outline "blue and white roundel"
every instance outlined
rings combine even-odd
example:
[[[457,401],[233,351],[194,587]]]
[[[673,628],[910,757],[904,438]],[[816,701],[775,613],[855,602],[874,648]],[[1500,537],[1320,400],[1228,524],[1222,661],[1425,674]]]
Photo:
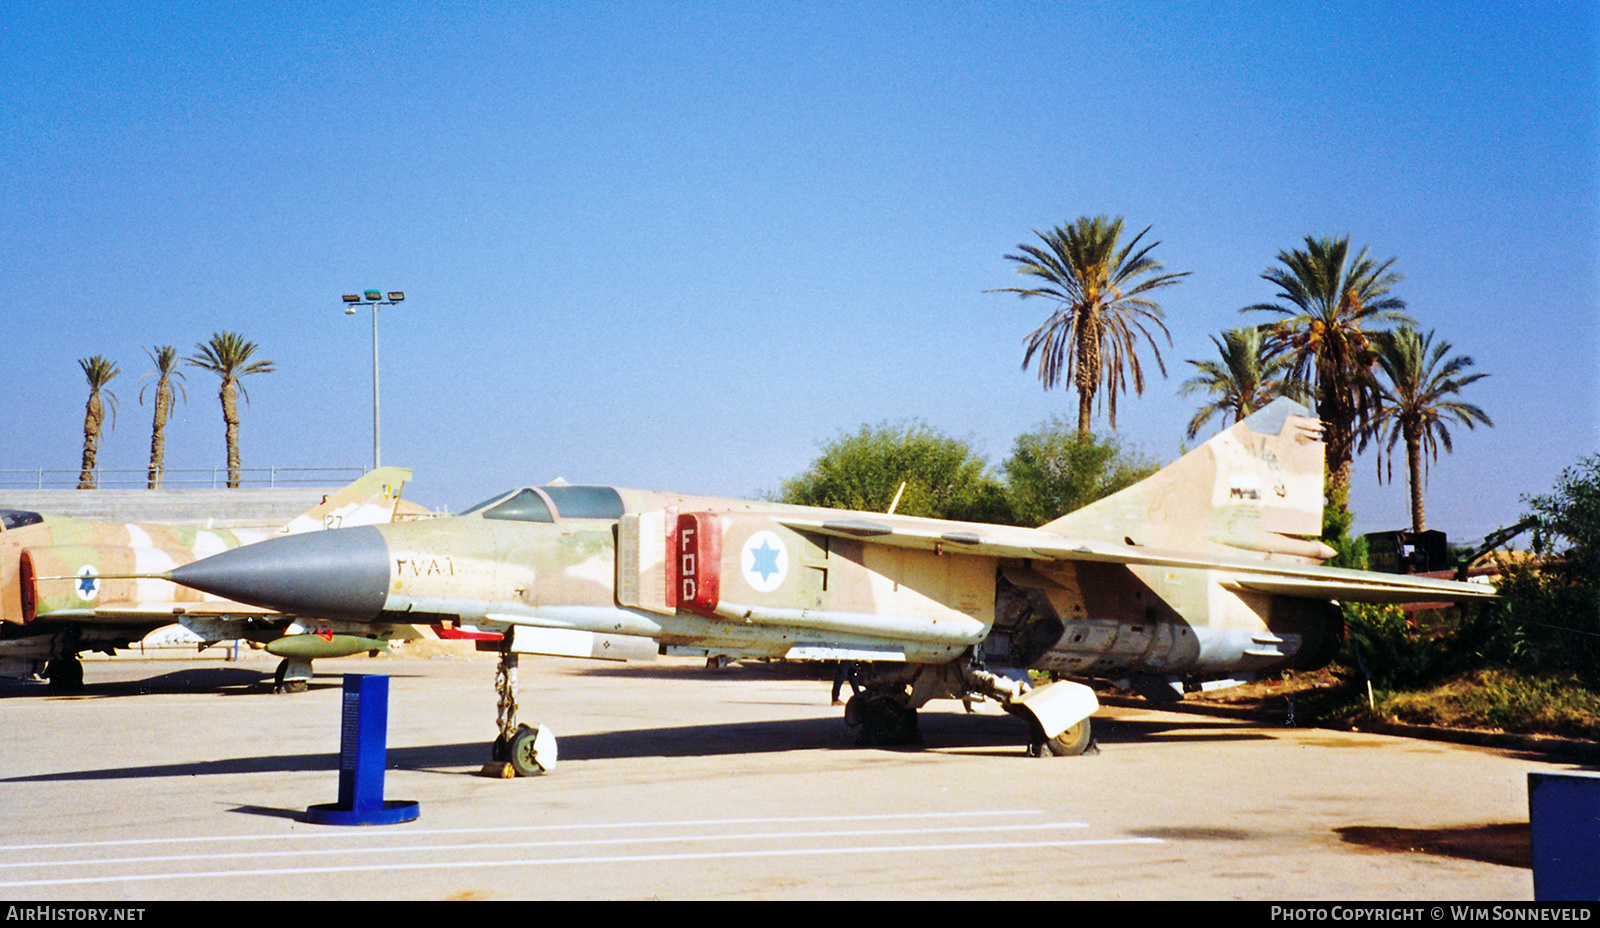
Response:
[[[98,593],[98,571],[91,565],[84,565],[77,573],[78,580],[76,586],[76,593],[81,600],[88,601],[94,599]]]
[[[773,532],[764,530],[755,533],[745,542],[741,555],[741,568],[746,581],[756,590],[763,593],[775,590],[782,584],[787,572],[787,552],[781,539]]]

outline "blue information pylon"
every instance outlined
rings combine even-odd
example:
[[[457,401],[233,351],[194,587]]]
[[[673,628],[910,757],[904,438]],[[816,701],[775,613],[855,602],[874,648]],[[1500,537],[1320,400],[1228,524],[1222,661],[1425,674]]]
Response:
[[[418,803],[411,801],[384,801],[383,796],[386,748],[388,677],[383,675],[345,674],[343,688],[341,745],[338,802],[307,807],[308,820],[317,824],[351,825],[393,824],[417,819],[420,813]]]
[[[1534,895],[1537,902],[1570,901],[1594,901],[1600,898],[1600,777],[1568,774],[1529,773],[1528,778]]]

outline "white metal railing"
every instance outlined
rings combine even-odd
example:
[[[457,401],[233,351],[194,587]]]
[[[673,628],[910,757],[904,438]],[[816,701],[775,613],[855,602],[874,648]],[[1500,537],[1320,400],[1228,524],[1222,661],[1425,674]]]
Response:
[[[334,486],[350,483],[366,472],[363,468],[240,468],[241,488],[269,488],[307,486]],[[80,470],[41,469],[0,469],[0,489],[76,489],[79,482]],[[203,469],[164,469],[161,473],[161,489],[219,489],[228,487],[228,467]],[[145,489],[148,483],[148,468],[134,469],[98,469],[94,471],[96,489]]]

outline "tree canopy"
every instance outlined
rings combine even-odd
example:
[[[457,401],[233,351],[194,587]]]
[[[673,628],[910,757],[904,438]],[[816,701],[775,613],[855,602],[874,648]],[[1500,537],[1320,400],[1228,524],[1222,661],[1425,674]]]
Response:
[[[178,368],[179,358],[176,346],[164,345],[144,350],[156,369],[141,377],[141,384],[153,374],[157,377],[154,386],[151,451],[147,472],[147,487],[154,490],[161,487],[164,473],[165,429],[177,395],[181,394],[186,402],[185,375]],[[139,401],[143,405],[146,385],[140,388]]]
[[[975,453],[967,442],[944,435],[917,420],[866,426],[823,444],[821,453],[804,474],[783,482],[779,500],[789,503],[878,512],[887,511],[903,481],[905,488],[895,509],[896,513],[966,521],[1010,522],[1004,491],[997,480],[988,475],[986,459]]]
[[[1468,628],[1467,644],[1475,660],[1521,670],[1554,671],[1576,674],[1593,687],[1600,688],[1600,453],[1595,453],[1563,471],[1549,494],[1523,498],[1535,525],[1532,549],[1543,557],[1502,562],[1504,572],[1497,583],[1500,598],[1484,608]]]
[[[1484,409],[1456,398],[1463,388],[1489,375],[1485,373],[1466,373],[1475,364],[1471,356],[1446,357],[1453,346],[1446,340],[1435,344],[1432,330],[1424,335],[1408,325],[1393,331],[1375,333],[1377,363],[1389,384],[1378,388],[1378,406],[1370,427],[1362,439],[1363,449],[1370,438],[1380,442],[1378,458],[1380,480],[1391,471],[1395,445],[1401,442],[1405,446],[1413,531],[1422,531],[1426,528],[1423,492],[1429,461],[1436,461],[1441,444],[1447,453],[1453,450],[1448,424],[1453,422],[1471,429],[1477,424],[1494,425]]]
[[[1330,498],[1345,498],[1357,434],[1368,425],[1376,404],[1375,382],[1371,374],[1375,355],[1369,336],[1381,324],[1414,322],[1404,313],[1405,303],[1391,292],[1404,276],[1392,270],[1395,258],[1380,263],[1370,258],[1365,247],[1352,258],[1348,236],[1336,239],[1305,237],[1305,248],[1279,252],[1279,267],[1269,267],[1260,276],[1278,288],[1277,303],[1259,303],[1244,308],[1242,312],[1267,311],[1284,317],[1268,325],[1268,345],[1283,352],[1290,359],[1293,378],[1312,383],[1318,416],[1324,422]]]
[[[1156,471],[1158,464],[1125,448],[1112,436],[1079,438],[1069,421],[1055,417],[1016,439],[1012,452],[999,468],[1004,479],[989,472],[986,461],[964,441],[949,437],[918,421],[868,425],[823,444],[821,453],[804,473],[782,483],[781,502],[874,512],[886,511],[904,482],[896,513],[966,521],[1036,526],[1124,488]]]
[[[249,396],[240,379],[245,376],[268,373],[275,371],[275,361],[251,359],[259,346],[236,333],[224,331],[213,334],[209,342],[196,344],[197,353],[184,359],[186,364],[208,370],[220,377],[219,394],[225,428],[229,488],[238,488],[241,482],[237,398],[242,395],[248,404]]]
[[[1067,421],[1054,417],[1034,431],[1016,437],[1013,451],[1003,464],[1007,493],[1017,524],[1039,526],[1138,482],[1158,470],[1157,462],[1126,449],[1113,436],[1079,436]]]
[[[1535,550],[1561,555],[1570,566],[1573,573],[1593,586],[1600,586],[1600,452],[1588,456],[1562,472],[1550,493],[1524,499],[1539,520],[1535,535]]]
[[[1221,360],[1188,360],[1198,373],[1180,386],[1179,395],[1186,396],[1202,391],[1212,399],[1199,409],[1188,425],[1186,437],[1193,440],[1208,421],[1220,415],[1223,427],[1242,420],[1282,395],[1301,402],[1308,397],[1304,384],[1290,376],[1291,360],[1265,341],[1261,326],[1228,329],[1222,333],[1222,339],[1211,336]]]
[[[117,401],[115,396],[107,387],[110,381],[120,373],[120,367],[100,354],[78,360],[90,390],[86,405],[83,429],[84,437],[79,484],[79,489],[94,489],[97,482],[97,457],[107,401],[111,409],[114,426]]]
[[[1162,308],[1148,295],[1154,290],[1175,284],[1190,272],[1162,273],[1163,265],[1148,255],[1159,242],[1138,247],[1149,226],[1122,245],[1123,218],[1081,217],[1073,223],[1047,232],[1034,231],[1045,247],[1019,243],[1019,253],[1004,256],[1017,264],[1016,273],[1040,279],[1040,286],[1001,288],[990,292],[1011,292],[1023,298],[1038,296],[1054,302],[1057,308],[1046,321],[1026,338],[1025,370],[1037,354],[1039,377],[1046,391],[1055,387],[1064,375],[1079,395],[1077,434],[1087,438],[1095,397],[1101,396],[1108,410],[1110,427],[1116,428],[1117,395],[1126,391],[1130,374],[1135,394],[1142,394],[1145,379],[1136,348],[1147,342],[1164,377],[1166,372],[1152,327],[1170,342]]]

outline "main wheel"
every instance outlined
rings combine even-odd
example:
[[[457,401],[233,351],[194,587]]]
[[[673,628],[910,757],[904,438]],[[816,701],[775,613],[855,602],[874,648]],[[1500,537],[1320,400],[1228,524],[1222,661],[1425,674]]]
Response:
[[[518,776],[527,777],[541,775],[552,770],[557,762],[557,749],[555,736],[545,728],[520,725],[508,744],[509,763]]]
[[[1083,754],[1092,743],[1090,719],[1086,718],[1069,727],[1055,737],[1044,741],[1044,750],[1053,756],[1077,756]]]
[[[917,743],[919,737],[916,710],[904,707],[891,698],[868,691],[851,698],[845,708],[846,725],[857,735],[857,743],[861,745],[887,746]]]

